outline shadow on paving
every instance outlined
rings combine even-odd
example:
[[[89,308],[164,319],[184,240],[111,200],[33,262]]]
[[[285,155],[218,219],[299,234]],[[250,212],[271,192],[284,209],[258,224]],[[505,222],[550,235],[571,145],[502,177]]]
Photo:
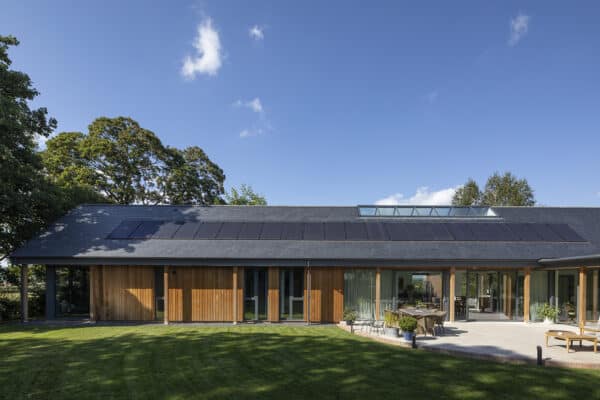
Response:
[[[551,399],[576,398],[600,398],[600,389],[597,384],[600,374],[594,371],[539,368],[533,366],[502,364],[394,347],[355,336],[333,327],[313,328],[282,326],[258,326],[201,328],[153,326],[111,327],[34,327],[12,326],[0,328],[0,397],[9,399],[29,398],[78,399],[89,398],[178,399],[201,398],[286,398],[377,399],[381,398],[448,399],[540,398]]]

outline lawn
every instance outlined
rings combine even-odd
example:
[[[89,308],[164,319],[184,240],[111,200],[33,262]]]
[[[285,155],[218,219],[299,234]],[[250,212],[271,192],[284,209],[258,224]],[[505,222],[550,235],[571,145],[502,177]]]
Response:
[[[0,327],[0,399],[57,399],[116,398],[149,399],[231,398],[340,399],[355,398],[367,400],[388,399],[535,399],[600,398],[600,372],[502,364],[447,356],[424,351],[393,347],[355,336],[334,327],[272,326],[201,327],[147,325],[139,326],[53,327],[6,325]]]

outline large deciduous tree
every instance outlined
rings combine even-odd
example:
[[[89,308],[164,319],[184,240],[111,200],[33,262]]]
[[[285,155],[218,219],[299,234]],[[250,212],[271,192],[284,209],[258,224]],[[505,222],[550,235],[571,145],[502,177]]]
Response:
[[[96,195],[84,188],[74,185],[70,187],[62,187],[47,179],[43,172],[43,163],[37,151],[37,142],[51,134],[57,125],[56,120],[47,116],[47,110],[43,108],[31,109],[28,104],[40,93],[33,87],[29,76],[22,72],[10,69],[11,61],[8,55],[8,47],[20,44],[14,37],[0,36],[0,259],[68,210],[79,203],[99,200]]]
[[[166,182],[166,200],[171,204],[189,204],[198,205],[223,204],[224,184],[225,176],[223,170],[216,164],[212,162],[202,149],[196,146],[192,146],[182,150],[171,148],[168,149],[171,155],[169,163],[169,173]]]
[[[496,172],[488,178],[484,190],[480,191],[479,187],[474,180],[469,179],[466,184],[457,190],[452,200],[452,204],[458,206],[482,205],[485,206],[531,206],[535,205],[535,200],[533,191],[526,179],[519,179],[510,172],[502,174]]]
[[[47,116],[47,110],[43,108],[31,109],[28,103],[39,94],[27,74],[10,69],[11,61],[8,55],[8,48],[19,44],[18,40],[11,36],[0,36],[0,213],[0,259],[38,230],[58,211],[55,204],[51,201],[55,193],[42,174],[42,163],[36,151],[37,141],[49,135],[56,126],[56,120]]]
[[[77,132],[64,132],[49,140],[43,155],[44,163],[49,175],[62,185],[69,187],[73,185],[92,189],[109,201],[120,204],[192,204],[203,205],[221,203],[224,192],[223,184],[225,176],[221,168],[210,160],[203,150],[195,146],[181,150],[164,146],[158,137],[152,132],[143,128],[133,119],[123,117],[111,118],[101,117],[90,123],[88,134]]]
[[[251,186],[242,184],[239,189],[231,188],[230,194],[226,194],[226,200],[227,204],[232,205],[267,205],[267,202],[264,196],[258,194],[253,190]]]

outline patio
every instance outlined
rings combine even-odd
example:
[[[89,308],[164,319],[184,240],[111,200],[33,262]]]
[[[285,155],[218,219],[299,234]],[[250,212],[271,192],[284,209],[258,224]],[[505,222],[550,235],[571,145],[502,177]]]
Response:
[[[546,366],[560,366],[584,368],[600,368],[600,352],[594,355],[592,343],[583,342],[583,346],[575,345],[568,354],[563,341],[550,339],[549,347],[545,348],[545,340],[544,333],[551,329],[579,332],[578,327],[562,324],[545,325],[541,323],[499,322],[477,321],[479,322],[454,322],[445,324],[445,333],[437,336],[417,336],[417,346],[422,349],[479,358],[492,359],[503,362],[518,362],[535,363],[537,358],[537,346],[542,346],[542,357]],[[401,338],[394,338],[368,332],[368,330],[357,328],[355,334],[370,337],[378,341],[405,346],[410,346]],[[345,325],[340,324],[345,329],[349,329]]]

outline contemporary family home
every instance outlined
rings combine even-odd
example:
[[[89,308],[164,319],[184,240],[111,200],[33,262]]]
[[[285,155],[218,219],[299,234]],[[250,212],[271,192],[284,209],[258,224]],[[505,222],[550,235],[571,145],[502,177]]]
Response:
[[[598,320],[600,288],[600,208],[398,206],[316,207],[250,206],[156,206],[84,205],[75,209],[11,255],[11,262],[22,266],[22,277],[26,279],[27,264],[43,264],[47,272],[47,318],[87,316],[93,320],[116,320],[180,322],[203,321],[272,321],[339,322],[345,309],[354,309],[363,319],[380,319],[386,309],[421,303],[447,311],[448,320],[536,320],[538,305],[548,303],[560,308],[560,320]],[[25,320],[27,316],[27,300],[22,302]]]

